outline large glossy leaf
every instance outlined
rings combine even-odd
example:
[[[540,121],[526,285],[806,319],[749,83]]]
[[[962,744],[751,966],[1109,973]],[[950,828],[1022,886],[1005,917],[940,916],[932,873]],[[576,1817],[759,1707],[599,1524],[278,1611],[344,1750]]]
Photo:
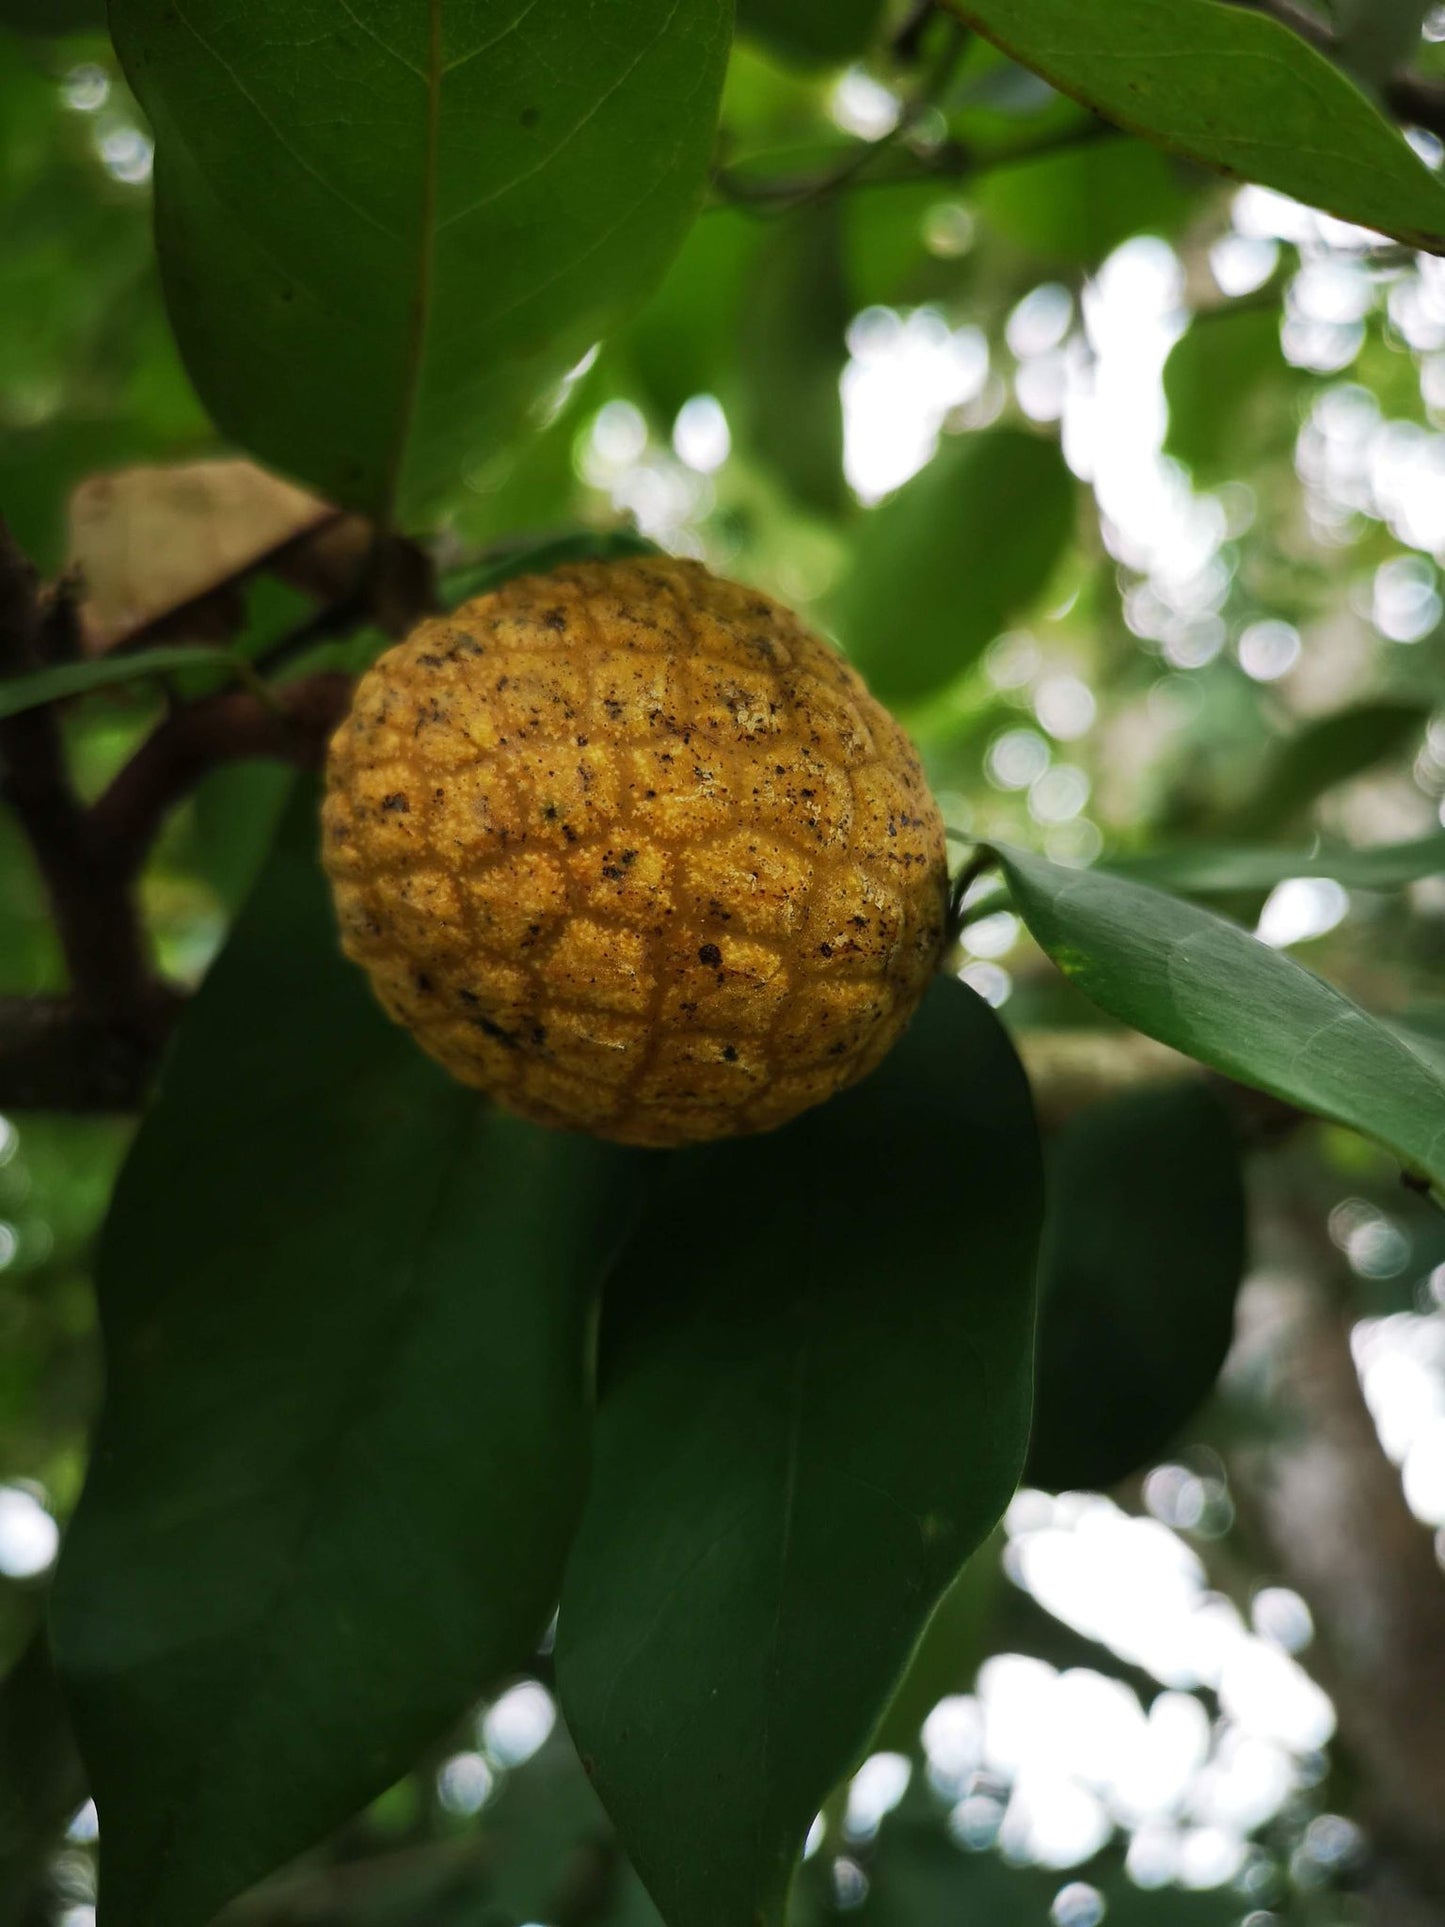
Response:
[[[951,9],[1023,64],[1111,120],[1224,172],[1263,184],[1345,219],[1435,252],[1445,251],[1445,189],[1353,82],[1301,39],[1264,14],[1218,0],[946,0]]]
[[[1011,1495],[1022,1461],[1028,1417],[1040,1173],[1027,1089],[1012,1049],[988,1009],[953,979],[936,983],[907,1037],[873,1078],[777,1135],[677,1158],[648,1209],[605,1302],[598,1449],[592,1491],[566,1576],[558,1638],[558,1679],[569,1726],[629,1854],[671,1927],[779,1927],[797,1851],[820,1802],[861,1754],[931,1610]]]
[[[1445,1082],[1405,1046],[1391,1030],[1290,957],[1261,943],[1237,924],[1147,886],[1098,871],[1068,869],[1015,848],[997,852],[1014,900],[1034,937],[1064,973],[1097,1005],[1124,1022],[1246,1084],[1380,1140],[1409,1168],[1445,1190]]]
[[[387,1786],[494,1675],[522,1664],[554,1601],[585,1478],[588,1421],[585,1358],[592,1289],[619,1232],[620,1164],[603,1146],[522,1126],[449,1081],[374,1009],[363,978],[340,958],[314,853],[314,803],[300,799],[232,941],[192,1008],[116,1192],[97,1277],[109,1384],[90,1477],[62,1556],[52,1622],[57,1653],[104,1828],[101,1915],[109,1927],[198,1927],[227,1899]]]
[[[882,700],[898,702],[927,695],[971,665],[994,636],[1044,589],[1073,531],[1076,486],[1055,442],[1010,427],[949,440],[925,469],[867,517],[856,537],[854,563],[835,604],[835,622],[847,650]]]
[[[738,27],[783,60],[805,66],[835,66],[862,56],[875,37],[884,8],[882,0],[737,0]]]
[[[1235,1134],[1219,1102],[1200,1082],[1184,1082],[1128,1094],[1085,1110],[1058,1133],[1047,1148],[1049,1211],[1040,1289],[1040,1321],[1033,1429],[1026,1475],[1030,1483],[1054,1489],[1105,1488],[1151,1462],[1188,1420],[1214,1384],[1232,1338],[1234,1304],[1244,1261],[1245,1203]]]
[[[641,0],[602,12],[585,0],[506,9],[489,0],[329,0],[300,13],[288,0],[260,0],[240,11],[227,0],[114,0],[110,23],[128,75],[155,128],[158,236],[173,321],[194,380],[220,426],[249,449],[341,502],[408,523],[519,427],[527,410],[657,281],[697,205],[707,164],[729,29],[727,0]]]

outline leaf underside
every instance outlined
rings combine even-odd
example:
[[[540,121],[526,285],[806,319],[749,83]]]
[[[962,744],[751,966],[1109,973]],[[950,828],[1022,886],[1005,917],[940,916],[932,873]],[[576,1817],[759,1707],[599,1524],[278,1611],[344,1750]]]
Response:
[[[677,1158],[652,1201],[605,1299],[598,1449],[589,1500],[566,1574],[558,1636],[558,1682],[570,1728],[625,1846],[671,1927],[780,1923],[802,1838],[829,1789],[860,1757],[933,1607],[1010,1498],[1023,1460],[1030,1399],[1034,1267],[1041,1206],[1037,1146],[1025,1081],[1005,1035],[987,1007],[955,980],[939,980],[899,1048],[870,1080],[776,1135]]]
[[[997,851],[1014,901],[1037,942],[1083,993],[1111,1015],[1211,1067],[1321,1117],[1350,1126],[1388,1146],[1410,1170],[1445,1189],[1445,1081],[1389,1028],[1300,964],[1214,913],[1147,886],[1095,870],[1072,870],[1014,848]]]
[[[1025,66],[1109,119],[1213,168],[1271,188],[1351,222],[1433,252],[1445,252],[1445,188],[1355,83],[1299,37],[1263,13],[1219,0],[946,0],[952,11]]]
[[[493,0],[328,0],[300,10],[289,0],[112,0],[111,30],[126,73],[156,132],[157,236],[172,321],[192,378],[218,424],[256,454],[343,504],[410,525],[521,429],[528,410],[655,284],[695,211],[704,181],[728,41],[727,0],[634,0],[615,10],[572,0],[500,10]]]
[[[54,1597],[53,1640],[104,1829],[101,1905],[106,1927],[199,1927],[223,1903],[386,1788],[493,1679],[524,1664],[551,1610],[585,1479],[589,1421],[585,1363],[593,1288],[618,1235],[626,1167],[609,1148],[520,1125],[448,1080],[375,1010],[362,977],[340,957],[315,854],[314,799],[307,788],[228,947],[190,1010],[116,1192],[97,1271],[109,1386],[89,1480],[65,1546]]]

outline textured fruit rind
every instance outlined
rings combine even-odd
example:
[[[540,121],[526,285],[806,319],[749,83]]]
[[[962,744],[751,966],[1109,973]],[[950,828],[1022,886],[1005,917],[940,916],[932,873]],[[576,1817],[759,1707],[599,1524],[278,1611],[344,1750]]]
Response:
[[[879,1062],[904,1027],[940,957],[947,889],[943,828],[912,744],[849,667],[781,605],[688,562],[652,558],[580,563],[517,580],[422,625],[367,672],[331,745],[323,840],[346,952],[365,968],[385,1009],[452,1073],[532,1119],[637,1144],[672,1145],[775,1127],[855,1081]]]

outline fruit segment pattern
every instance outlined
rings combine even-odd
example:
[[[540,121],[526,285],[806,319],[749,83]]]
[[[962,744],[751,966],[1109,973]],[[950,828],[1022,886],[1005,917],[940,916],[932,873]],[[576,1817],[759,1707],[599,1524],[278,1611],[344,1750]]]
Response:
[[[912,744],[851,668],[782,605],[687,561],[649,558],[577,564],[517,580],[422,625],[367,672],[330,750],[323,844],[346,952],[366,970],[384,1008],[454,1075],[535,1120],[641,1145],[673,1145],[774,1128],[868,1073],[901,1033],[941,956],[947,892],[944,830]]]

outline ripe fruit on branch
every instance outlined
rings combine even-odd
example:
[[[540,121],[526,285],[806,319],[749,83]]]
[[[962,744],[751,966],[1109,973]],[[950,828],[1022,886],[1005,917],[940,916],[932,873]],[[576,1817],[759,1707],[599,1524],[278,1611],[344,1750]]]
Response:
[[[943,827],[912,745],[849,667],[781,605],[689,562],[648,558],[574,564],[507,584],[419,627],[364,675],[330,750],[323,842],[346,952],[365,968],[385,1009],[454,1075],[535,1120],[639,1145],[672,1145],[773,1128],[856,1081],[879,1062],[903,1029],[940,958],[947,890]]]

